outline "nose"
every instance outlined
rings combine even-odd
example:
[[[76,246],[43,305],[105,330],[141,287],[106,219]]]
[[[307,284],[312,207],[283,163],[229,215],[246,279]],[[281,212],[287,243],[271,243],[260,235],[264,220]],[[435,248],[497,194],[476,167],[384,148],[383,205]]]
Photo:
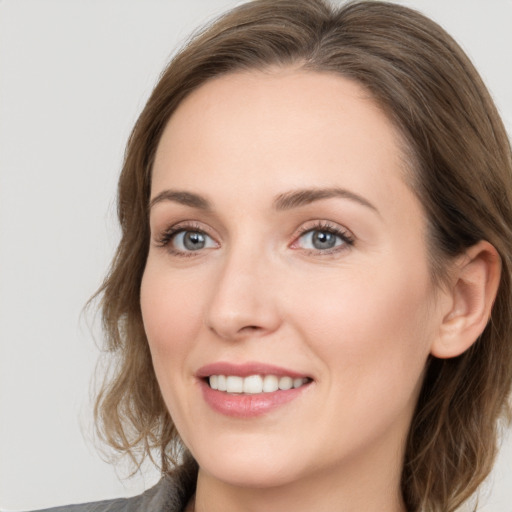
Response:
[[[209,329],[222,339],[235,341],[248,337],[259,337],[273,333],[280,327],[281,319],[278,304],[278,281],[271,265],[259,254],[250,251],[240,252],[227,255],[221,266],[206,313],[206,324]]]

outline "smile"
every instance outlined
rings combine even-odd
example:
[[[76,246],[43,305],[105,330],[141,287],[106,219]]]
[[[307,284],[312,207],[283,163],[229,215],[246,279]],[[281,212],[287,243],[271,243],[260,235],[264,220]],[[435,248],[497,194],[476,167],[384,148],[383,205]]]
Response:
[[[315,380],[311,376],[295,370],[260,362],[233,363],[220,361],[202,367],[195,373],[203,398],[210,408],[224,416],[249,419],[267,414],[279,409],[307,394]]]
[[[211,389],[229,393],[242,394],[252,394],[271,393],[280,390],[284,391],[298,388],[308,383],[310,379],[301,377],[295,378],[288,376],[266,375],[251,375],[246,377],[231,375],[220,375],[211,375],[208,380]]]

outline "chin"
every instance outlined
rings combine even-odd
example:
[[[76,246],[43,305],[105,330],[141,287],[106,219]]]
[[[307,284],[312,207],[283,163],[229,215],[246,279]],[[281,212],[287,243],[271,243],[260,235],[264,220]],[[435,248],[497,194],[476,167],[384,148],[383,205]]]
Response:
[[[196,459],[201,469],[212,477],[229,485],[247,488],[263,488],[278,487],[297,480],[300,475],[299,461],[286,460],[282,456],[276,457],[275,451],[273,456],[252,450],[252,454],[234,447],[230,452],[221,456],[216,453],[209,453],[204,456],[199,455]]]

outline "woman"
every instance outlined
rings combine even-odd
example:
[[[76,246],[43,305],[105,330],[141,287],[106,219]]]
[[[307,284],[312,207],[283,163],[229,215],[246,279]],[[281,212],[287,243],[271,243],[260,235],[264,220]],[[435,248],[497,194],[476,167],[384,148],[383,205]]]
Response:
[[[99,395],[96,412],[104,437],[115,448],[135,457],[159,450],[164,479],[143,497],[95,505],[100,510],[306,510],[453,511],[473,494],[492,466],[498,419],[506,414],[512,375],[511,317],[512,167],[509,141],[489,94],[464,53],[437,25],[411,10],[381,2],[356,2],[334,10],[320,1],[257,1],[237,8],[197,36],[168,66],[137,122],[129,142],[119,186],[119,215],[123,235],[110,273],[100,292],[110,351],[117,360],[116,373]]]

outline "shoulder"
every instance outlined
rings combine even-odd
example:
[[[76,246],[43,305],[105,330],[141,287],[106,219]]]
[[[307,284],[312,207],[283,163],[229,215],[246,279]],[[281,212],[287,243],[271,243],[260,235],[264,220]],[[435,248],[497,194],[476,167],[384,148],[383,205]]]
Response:
[[[157,484],[140,495],[129,498],[123,498],[43,509],[36,512],[182,512],[194,492],[197,475],[197,466],[188,463],[181,466],[171,473],[162,477]]]
[[[144,511],[151,512],[159,512],[163,510],[171,512],[180,512],[180,508],[175,506],[177,500],[173,499],[176,494],[175,486],[169,477],[163,477],[157,484],[140,495],[129,498],[122,498],[72,505],[63,506],[41,510],[40,512],[140,512]],[[170,504],[175,505],[171,509]]]

